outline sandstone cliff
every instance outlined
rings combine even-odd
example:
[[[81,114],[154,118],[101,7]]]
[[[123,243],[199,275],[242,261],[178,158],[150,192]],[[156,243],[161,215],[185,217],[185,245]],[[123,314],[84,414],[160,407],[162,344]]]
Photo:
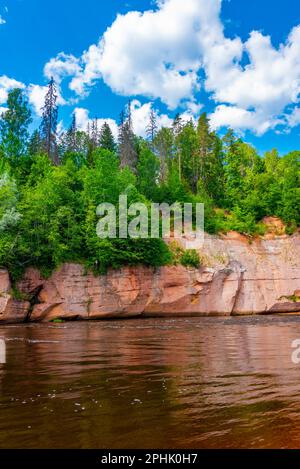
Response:
[[[232,233],[224,237],[206,236],[204,248],[200,253],[202,264],[201,269],[188,269],[181,266],[165,267],[156,270],[143,267],[129,267],[116,271],[110,271],[106,276],[96,277],[91,273],[86,273],[82,266],[74,264],[65,264],[47,280],[42,279],[38,271],[29,268],[17,286],[21,295],[30,301],[13,299],[8,273],[0,270],[0,322],[47,321],[57,318],[68,319],[90,319],[119,318],[143,316],[210,315],[232,315],[300,312],[300,235],[278,237],[273,239],[257,239],[251,241],[246,237]]]

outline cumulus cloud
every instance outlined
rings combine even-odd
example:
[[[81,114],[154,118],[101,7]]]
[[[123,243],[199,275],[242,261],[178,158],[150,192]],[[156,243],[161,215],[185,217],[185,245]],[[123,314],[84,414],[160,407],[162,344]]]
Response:
[[[230,127],[242,133],[246,130],[250,130],[258,135],[262,135],[267,131],[274,128],[279,124],[283,124],[285,121],[272,117],[268,119],[264,113],[259,111],[251,111],[235,106],[219,105],[209,117],[211,126],[214,131],[222,127]]]
[[[7,100],[8,97],[8,93],[15,88],[25,89],[25,85],[22,83],[12,78],[10,78],[5,75],[2,76],[0,76],[0,104],[5,104]]]
[[[123,95],[142,95],[154,99],[159,98],[172,109],[184,103],[195,104],[195,93],[201,89],[198,74],[203,61],[203,51],[206,45],[208,34],[212,39],[221,36],[222,28],[219,18],[221,0],[188,0],[184,2],[180,0],[160,0],[156,9],[142,13],[135,11],[122,15],[118,15],[114,22],[103,35],[98,44],[92,44],[82,57],[82,71],[73,78],[70,88],[80,94],[84,94],[95,81],[100,78],[116,92]]]
[[[241,124],[249,122],[244,126],[260,134],[282,123],[281,116],[287,106],[298,103],[300,90],[300,25],[292,30],[285,44],[281,44],[277,50],[272,44],[271,38],[255,31],[251,33],[249,38],[243,46],[244,52],[248,55],[249,63],[244,67],[232,62],[230,66],[230,80],[223,70],[218,68],[218,64],[216,61],[212,71],[208,66],[206,90],[213,92],[213,99],[217,102],[222,102],[232,105],[218,107],[211,119],[216,122],[221,118],[221,111],[225,111],[221,120],[224,125],[230,125],[233,115],[237,116],[238,109],[247,112],[239,113],[242,120]],[[285,122],[295,122],[292,117]]]
[[[285,116],[287,122],[289,127],[292,128],[293,128],[299,125],[300,123],[300,109],[299,107],[295,107],[291,113]]]
[[[272,43],[272,38],[257,31],[252,31],[244,42],[238,37],[232,38],[226,37],[221,17],[222,0],[157,0],[153,9],[143,12],[131,11],[123,15],[119,14],[97,43],[90,45],[80,58],[62,52],[45,64],[44,73],[47,78],[53,76],[59,87],[64,79],[68,79],[70,89],[78,99],[86,96],[97,81],[102,80],[116,93],[126,96],[143,96],[153,100],[159,99],[170,109],[180,108],[186,119],[199,115],[202,106],[198,98],[206,93],[216,107],[210,116],[213,129],[230,126],[239,131],[249,130],[260,135],[271,129],[277,130],[280,125],[284,131],[300,124],[299,98],[300,92],[300,25],[293,28],[286,41],[276,47]],[[149,116],[151,102],[143,105],[137,100],[133,100],[133,116],[135,131],[140,135],[144,135],[145,122]],[[45,87],[30,84],[28,91],[30,101],[39,114],[43,103]],[[86,123],[89,118],[84,108],[77,107],[78,119]],[[4,103],[8,87],[2,86],[0,76],[0,104]],[[166,115],[158,115],[159,125],[169,125],[171,119]],[[67,104],[60,95],[59,104]]]
[[[133,11],[118,16],[97,43],[90,46],[80,59],[80,65],[75,59],[76,69],[69,86],[79,96],[84,96],[98,79],[102,79],[114,92],[128,96],[144,96],[154,99],[158,98],[171,109],[178,107],[188,108],[195,116],[202,106],[197,103],[197,93],[201,88],[208,93],[217,106],[211,117],[214,128],[230,125],[239,130],[249,129],[259,135],[283,123],[282,118],[287,106],[297,104],[300,91],[300,26],[295,27],[290,33],[286,42],[275,48],[270,37],[256,31],[250,32],[249,38],[244,42],[239,38],[225,38],[224,27],[220,18],[222,0],[157,0],[155,9],[144,12]],[[292,125],[296,122],[293,116],[285,119],[286,125]],[[139,113],[146,112],[144,107]]]
[[[0,15],[0,25],[2,25],[6,24],[6,20],[1,16],[3,15]]]
[[[93,85],[96,80],[101,78],[101,73],[99,67],[99,63],[101,59],[101,49],[95,45],[91,45],[81,58],[81,62],[82,66],[80,70],[73,78],[70,84],[70,89],[79,95],[82,96],[86,95],[90,86]]]
[[[49,80],[53,77],[56,83],[60,83],[64,78],[78,74],[81,70],[81,66],[79,64],[80,60],[72,55],[65,54],[63,52],[58,54],[55,58],[53,58],[45,65],[44,70],[44,74]]]

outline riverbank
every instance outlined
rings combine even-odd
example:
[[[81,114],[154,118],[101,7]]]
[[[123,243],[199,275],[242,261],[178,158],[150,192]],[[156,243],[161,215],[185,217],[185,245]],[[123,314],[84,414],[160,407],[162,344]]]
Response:
[[[182,266],[169,266],[156,269],[143,267],[125,267],[116,271],[111,270],[105,275],[96,277],[90,272],[86,272],[83,266],[78,264],[64,264],[47,279],[43,279],[38,269],[29,268],[13,292],[8,271],[0,270],[0,323],[35,322],[48,322],[56,319],[71,320],[89,320],[115,318],[174,316],[221,316],[300,312],[300,235],[274,237],[273,239],[254,239],[234,233],[224,236],[214,236],[206,235],[203,249],[199,252],[202,266],[198,269],[186,268]]]

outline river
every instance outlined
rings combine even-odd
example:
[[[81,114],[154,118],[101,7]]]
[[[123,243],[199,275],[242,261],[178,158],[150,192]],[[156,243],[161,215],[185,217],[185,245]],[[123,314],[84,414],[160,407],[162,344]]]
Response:
[[[0,448],[158,448],[300,448],[300,365],[294,365],[291,359],[293,341],[300,338],[300,316],[255,316],[238,318],[147,319],[141,320],[0,326],[0,339],[6,344],[6,363],[0,364]]]

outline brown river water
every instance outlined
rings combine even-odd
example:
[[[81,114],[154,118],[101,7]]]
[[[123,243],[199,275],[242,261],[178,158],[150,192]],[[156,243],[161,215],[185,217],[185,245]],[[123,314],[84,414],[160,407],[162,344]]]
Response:
[[[261,317],[227,318],[161,319],[32,325],[0,326],[0,339],[6,343],[6,364],[0,364],[0,448],[155,448],[159,449],[180,448],[300,448],[300,365],[294,365],[291,359],[293,341],[300,338],[300,316],[267,316]]]

